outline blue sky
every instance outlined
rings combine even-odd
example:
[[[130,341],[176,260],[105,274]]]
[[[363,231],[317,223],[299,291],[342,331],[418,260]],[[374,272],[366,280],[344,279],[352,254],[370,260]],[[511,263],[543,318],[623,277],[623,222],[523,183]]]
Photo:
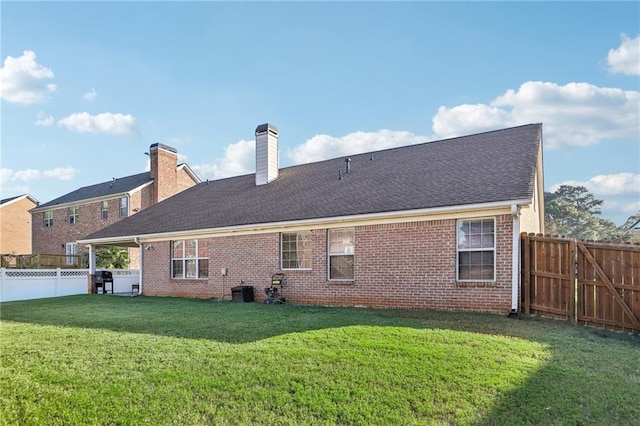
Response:
[[[603,216],[620,224],[640,209],[640,2],[587,2],[347,2],[1,2],[1,198],[28,193],[44,203],[77,188],[148,170],[147,148],[157,141],[174,147],[202,180],[255,172],[254,129],[267,121],[280,130],[280,166],[286,166],[351,154],[542,121],[544,134],[545,191],[564,183],[585,185],[597,198],[605,200]]]

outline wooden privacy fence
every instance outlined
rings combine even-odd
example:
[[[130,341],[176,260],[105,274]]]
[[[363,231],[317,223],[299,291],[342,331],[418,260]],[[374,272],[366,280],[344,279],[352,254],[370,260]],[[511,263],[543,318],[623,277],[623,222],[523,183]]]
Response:
[[[521,238],[522,269],[520,302],[522,313],[568,319],[575,323],[617,330],[640,332],[640,246],[628,244],[617,245],[604,243],[587,242],[571,239],[544,236],[522,233]]]
[[[5,268],[32,269],[41,269],[62,268],[66,269],[77,268],[81,268],[81,256],[77,255],[38,254],[24,254],[20,255],[8,254],[2,254],[0,257],[0,267]]]

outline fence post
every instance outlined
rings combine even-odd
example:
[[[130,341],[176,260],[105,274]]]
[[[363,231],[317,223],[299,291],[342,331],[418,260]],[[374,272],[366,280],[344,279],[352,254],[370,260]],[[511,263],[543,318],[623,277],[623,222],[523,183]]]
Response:
[[[579,290],[577,282],[577,271],[578,265],[577,260],[576,239],[571,239],[569,243],[570,253],[570,289],[571,295],[570,302],[571,320],[574,324],[578,324],[578,307],[580,303],[579,296]]]
[[[55,284],[54,293],[56,297],[59,295],[59,290],[61,283],[61,270],[60,268],[56,268],[56,277]]]

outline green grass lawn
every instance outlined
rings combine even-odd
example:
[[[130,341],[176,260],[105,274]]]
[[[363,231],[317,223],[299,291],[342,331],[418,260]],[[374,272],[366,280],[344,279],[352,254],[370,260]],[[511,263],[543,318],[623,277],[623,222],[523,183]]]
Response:
[[[535,319],[512,320],[493,315],[420,311],[311,307],[165,298],[88,295],[0,304],[0,425],[52,425],[99,424],[103,425],[298,424],[468,424],[481,425],[510,424],[623,425],[640,424],[640,337],[577,327],[564,322]]]

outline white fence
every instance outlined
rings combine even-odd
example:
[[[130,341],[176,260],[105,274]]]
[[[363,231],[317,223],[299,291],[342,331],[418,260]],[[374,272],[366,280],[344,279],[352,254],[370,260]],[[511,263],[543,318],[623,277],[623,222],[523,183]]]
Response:
[[[0,268],[0,302],[56,297],[81,294],[88,294],[88,281],[89,269],[10,269]],[[131,293],[133,284],[139,284],[139,271],[128,269],[109,269],[113,277],[113,293]],[[111,283],[106,283],[106,290],[110,293],[112,289]]]

